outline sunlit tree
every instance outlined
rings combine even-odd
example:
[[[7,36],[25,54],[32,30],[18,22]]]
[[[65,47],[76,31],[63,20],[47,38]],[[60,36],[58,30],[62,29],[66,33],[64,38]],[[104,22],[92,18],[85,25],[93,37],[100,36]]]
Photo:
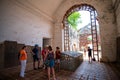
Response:
[[[76,30],[77,30],[77,27],[80,22],[81,24],[81,18],[80,20],[81,16],[79,12],[74,12],[69,16],[68,17],[68,22],[70,26],[71,27]]]

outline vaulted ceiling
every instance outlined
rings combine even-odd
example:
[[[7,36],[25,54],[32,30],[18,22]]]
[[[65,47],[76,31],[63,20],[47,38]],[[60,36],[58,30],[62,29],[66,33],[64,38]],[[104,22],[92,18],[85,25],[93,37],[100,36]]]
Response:
[[[52,16],[57,9],[59,7],[63,0],[26,0],[29,2],[40,10],[46,14],[50,16]]]
[[[24,8],[31,9],[32,11],[37,12],[38,14],[41,14],[48,17],[47,17],[52,20],[52,18],[54,14],[58,7],[62,4],[62,2],[64,2],[65,0],[15,0],[16,2],[19,3],[21,6],[24,6]],[[13,0],[14,1],[14,0]]]
[[[24,6],[24,8],[31,9],[31,11],[37,13],[37,14],[41,14],[50,20],[53,21],[53,16],[54,16],[56,11],[57,11],[60,6],[62,6],[62,4],[65,4],[63,3],[70,0],[13,0],[11,1],[16,1],[18,3],[22,6]],[[115,0],[111,0],[114,2],[115,2]]]

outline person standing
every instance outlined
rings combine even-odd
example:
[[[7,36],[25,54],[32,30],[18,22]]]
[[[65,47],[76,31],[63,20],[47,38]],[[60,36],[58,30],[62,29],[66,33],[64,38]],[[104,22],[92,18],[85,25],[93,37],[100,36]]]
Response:
[[[84,48],[84,57],[86,57],[86,48]]]
[[[45,54],[46,54],[45,47],[42,49],[42,58],[44,62]]]
[[[39,68],[40,69],[39,65],[40,67],[40,55],[39,46],[36,44],[32,51],[33,53],[33,67],[35,71],[37,68],[35,66],[36,60],[38,63],[38,70]]]
[[[58,71],[60,71],[60,64],[61,52],[59,47],[56,47],[56,52],[55,50],[56,58],[56,66]]]
[[[48,52],[48,47],[47,46],[42,49],[42,53],[43,65],[43,69],[46,69],[46,67],[44,63],[45,61],[44,62],[45,58],[46,52]]]
[[[26,67],[27,55],[26,50],[26,46],[22,46],[24,47],[20,50],[20,56],[19,57],[21,65],[20,76],[20,77],[24,78],[25,71]]]
[[[55,62],[54,60],[55,56],[53,50],[52,52],[52,47],[50,45],[48,48],[48,51],[46,51],[45,60],[43,60],[48,62],[49,63],[45,66],[47,66],[48,78],[48,80],[50,80],[50,74],[52,70],[53,80],[56,80],[55,76],[55,72],[54,68]]]
[[[88,48],[88,53],[89,63],[92,62],[92,50],[89,46]]]

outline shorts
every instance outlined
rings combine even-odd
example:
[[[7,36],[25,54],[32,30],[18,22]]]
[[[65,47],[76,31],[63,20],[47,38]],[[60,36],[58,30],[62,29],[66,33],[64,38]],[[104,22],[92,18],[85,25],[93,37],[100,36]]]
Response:
[[[33,61],[36,62],[34,61],[39,61],[39,60],[38,56],[34,55],[33,56]]]
[[[88,57],[91,57],[91,53],[88,53]]]
[[[53,60],[47,60],[47,62],[46,62],[45,62],[46,67],[50,67],[50,68],[54,67],[55,63],[55,61]],[[47,63],[47,65],[46,64]]]
[[[50,60],[50,61],[49,67],[54,67],[55,63],[55,61],[54,60]]]

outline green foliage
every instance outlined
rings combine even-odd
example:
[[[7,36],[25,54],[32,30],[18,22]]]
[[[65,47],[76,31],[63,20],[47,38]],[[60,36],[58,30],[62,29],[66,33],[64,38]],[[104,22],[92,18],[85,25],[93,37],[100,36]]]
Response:
[[[92,36],[88,36],[87,39],[87,40],[92,41]]]
[[[71,27],[76,30],[77,30],[77,27],[78,23],[81,23],[80,15],[81,16],[79,12],[73,12],[68,18],[68,22]]]

